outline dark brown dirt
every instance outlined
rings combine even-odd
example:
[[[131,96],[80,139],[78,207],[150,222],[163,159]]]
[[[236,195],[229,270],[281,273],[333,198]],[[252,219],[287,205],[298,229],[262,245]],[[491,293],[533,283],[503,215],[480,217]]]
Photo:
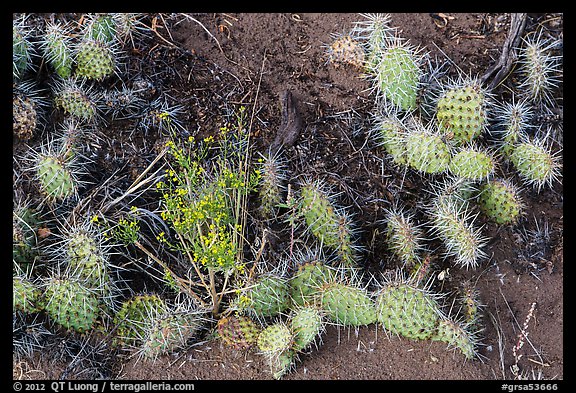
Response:
[[[276,13],[252,14],[223,14],[192,14],[195,20],[179,15],[158,19],[158,34],[167,40],[155,39],[156,46],[139,54],[150,75],[168,65],[175,70],[173,78],[154,81],[188,107],[184,123],[207,134],[216,131],[223,117],[217,112],[208,109],[228,104],[243,104],[256,112],[253,130],[256,145],[264,152],[275,138],[281,122],[281,96],[284,91],[292,92],[304,124],[299,137],[284,152],[290,160],[289,168],[295,179],[301,175],[321,176],[343,193],[342,202],[353,207],[356,219],[365,223],[361,236],[364,243],[373,237],[384,208],[391,204],[399,184],[390,179],[403,174],[386,164],[386,176],[380,176],[382,162],[377,151],[360,150],[364,142],[362,133],[373,105],[368,84],[353,67],[327,63],[326,46],[332,42],[334,34],[347,32],[362,17],[357,14],[316,13],[302,14]],[[467,279],[474,283],[484,305],[481,359],[466,360],[460,352],[449,350],[442,343],[387,337],[382,327],[372,326],[354,329],[329,326],[318,348],[301,355],[296,368],[282,379],[294,380],[512,380],[513,347],[517,344],[521,328],[533,302],[536,310],[527,327],[528,338],[520,351],[519,368],[529,378],[564,380],[563,291],[563,185],[559,182],[539,193],[523,190],[527,214],[517,226],[499,228],[487,222],[484,231],[492,238],[488,253],[491,258],[475,271],[450,270],[444,285],[450,286]],[[498,58],[508,30],[511,15],[478,13],[450,14],[436,20],[428,13],[392,14],[392,25],[400,27],[402,36],[434,55],[445,56],[466,73],[482,75]],[[114,362],[108,377],[131,380],[259,380],[272,378],[261,356],[252,350],[236,351],[215,340],[206,339],[187,350],[161,358],[153,363],[131,360]],[[54,361],[38,355],[26,363],[14,363],[14,378],[59,379],[66,368],[66,361]],[[547,225],[549,234],[537,260],[526,257],[535,246],[525,234]],[[366,267],[374,271],[389,266],[384,250],[376,246],[367,251]],[[427,180],[413,174],[407,174],[405,195],[410,200],[422,194]],[[150,155],[130,158],[128,163],[136,172],[145,166]],[[527,28],[554,18],[544,15],[530,15]],[[273,259],[283,245],[279,242],[268,254]]]

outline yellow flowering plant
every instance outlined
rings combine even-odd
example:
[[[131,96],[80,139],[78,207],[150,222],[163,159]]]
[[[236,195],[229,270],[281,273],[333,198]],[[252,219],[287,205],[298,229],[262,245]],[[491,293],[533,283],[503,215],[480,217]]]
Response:
[[[164,277],[170,277],[170,285],[192,296],[203,305],[211,308],[213,315],[219,316],[223,295],[233,292],[229,288],[232,276],[245,273],[245,262],[243,253],[245,237],[246,203],[248,195],[258,184],[258,173],[250,168],[249,134],[245,124],[245,110],[241,108],[233,127],[222,127],[218,135],[197,140],[191,137],[183,141],[172,136],[166,144],[167,153],[164,157],[166,165],[162,178],[154,186],[160,197],[161,207],[158,215],[170,229],[170,233],[160,232],[156,235],[156,240],[165,246],[174,257],[168,263],[161,261],[156,255],[154,259],[164,268]],[[145,250],[150,257],[150,252]]]

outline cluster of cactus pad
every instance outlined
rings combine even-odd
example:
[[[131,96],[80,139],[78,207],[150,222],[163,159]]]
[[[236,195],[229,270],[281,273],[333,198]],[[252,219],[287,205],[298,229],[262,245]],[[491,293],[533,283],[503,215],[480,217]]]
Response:
[[[433,292],[429,272],[430,252],[427,248],[427,231],[443,244],[443,258],[460,268],[475,269],[486,259],[486,240],[476,222],[479,215],[498,225],[516,225],[522,217],[525,208],[520,189],[511,178],[501,177],[499,161],[507,160],[522,182],[538,190],[551,185],[560,177],[559,157],[544,138],[535,137],[533,103],[539,111],[553,102],[552,89],[558,86],[559,58],[547,54],[554,45],[541,37],[523,41],[520,55],[521,89],[528,91],[517,103],[498,103],[476,78],[459,76],[455,79],[427,78],[424,66],[429,58],[389,26],[390,16],[375,13],[356,25],[350,34],[338,36],[328,48],[330,63],[351,65],[370,81],[376,100],[373,131],[367,134],[398,168],[410,170],[426,179],[450,179],[435,191],[424,212],[410,212],[400,202],[386,211],[382,241],[401,266],[378,279],[363,279],[359,262],[362,249],[354,220],[324,181],[307,179],[298,183],[294,206],[286,201],[287,166],[279,154],[266,156],[260,162],[259,200],[261,216],[270,222],[279,217],[283,207],[293,207],[288,223],[303,225],[303,241],[312,241],[331,261],[317,256],[289,261],[289,269],[260,272],[241,285],[228,310],[214,323],[218,338],[235,350],[254,349],[265,358],[274,379],[283,378],[312,347],[318,347],[328,324],[354,328],[375,325],[390,335],[406,339],[441,341],[471,360],[478,355],[481,308],[479,296],[473,287],[464,287],[458,301],[460,307],[454,310],[444,294]],[[134,28],[134,14],[87,14],[82,26],[49,21],[35,41],[24,17],[13,20],[13,134],[20,142],[33,140],[42,121],[42,103],[25,77],[32,73],[37,56],[53,71],[52,102],[68,122],[61,133],[34,153],[32,169],[37,187],[49,208],[60,208],[79,193],[81,185],[82,148],[76,128],[97,124],[106,110],[114,118],[124,112],[138,118],[138,126],[163,130],[178,126],[176,115],[181,107],[171,108],[161,97],[146,106],[135,91],[125,90],[96,94],[97,84],[120,73],[120,52]],[[81,336],[112,326],[112,347],[133,350],[149,360],[184,348],[206,326],[205,313],[180,291],[176,300],[156,293],[130,294],[127,299],[119,292],[104,235],[87,219],[61,232],[59,241],[48,246],[49,263],[37,270],[39,243],[42,224],[35,209],[16,204],[13,217],[13,315],[45,314],[53,326]],[[432,79],[439,81],[438,87],[426,85]]]
[[[277,276],[275,281],[270,274],[257,279],[236,302],[236,312],[219,320],[217,327],[218,336],[227,345],[238,350],[254,348],[265,357],[274,378],[280,378],[294,367],[300,355],[312,345],[319,343],[327,324],[352,327],[359,327],[377,324],[390,334],[409,339],[442,341],[460,350],[469,360],[477,355],[479,342],[470,324],[465,323],[466,317],[458,315],[453,318],[446,315],[442,298],[416,280],[406,278],[403,269],[397,270],[394,278],[390,278],[369,288],[362,285],[362,281],[354,272],[342,267],[334,267],[317,258],[298,262],[293,274],[286,278]],[[256,308],[245,300],[249,293],[257,290],[263,284],[262,290],[268,294],[269,306]],[[473,308],[477,311],[480,306],[475,298],[471,298],[468,310]],[[278,299],[282,299],[282,307],[278,307]],[[259,296],[261,302],[265,296]]]

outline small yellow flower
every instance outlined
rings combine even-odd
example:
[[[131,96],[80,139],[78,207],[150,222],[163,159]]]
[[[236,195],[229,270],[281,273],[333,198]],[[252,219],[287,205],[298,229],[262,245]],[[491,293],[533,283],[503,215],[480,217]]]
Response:
[[[94,215],[91,220],[91,222],[97,223],[99,220],[99,219],[98,215]]]

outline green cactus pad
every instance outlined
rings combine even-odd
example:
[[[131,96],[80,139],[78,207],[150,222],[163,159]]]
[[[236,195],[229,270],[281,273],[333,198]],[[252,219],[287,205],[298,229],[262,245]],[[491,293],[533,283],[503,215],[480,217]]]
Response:
[[[534,115],[530,106],[526,100],[514,102],[504,102],[496,105],[495,112],[496,127],[491,131],[496,137],[499,152],[506,158],[509,158],[516,144],[526,141],[528,138],[528,130],[531,126],[530,122]]]
[[[277,356],[274,356],[267,359],[273,378],[277,380],[281,379],[285,375],[292,369],[294,364],[296,360],[296,353],[292,350],[288,350],[281,353]]]
[[[22,78],[31,65],[31,54],[33,49],[28,37],[29,33],[22,23],[15,20],[13,23],[13,78]]]
[[[100,81],[114,73],[115,67],[115,60],[113,51],[107,43],[98,40],[90,39],[84,39],[79,45],[76,55],[76,68],[75,72],[77,76],[79,76]]]
[[[367,325],[376,322],[376,308],[370,296],[364,289],[338,282],[334,282],[325,285],[322,289],[321,300],[322,309],[326,312],[327,317],[336,323],[347,326],[358,326]]]
[[[301,213],[304,217],[309,230],[321,243],[323,246],[336,251],[341,259],[344,266],[350,267],[355,266],[354,251],[351,224],[347,216],[337,211],[335,206],[331,201],[319,183],[307,183],[302,186],[301,191]]]
[[[413,222],[413,217],[406,214],[401,210],[397,208],[387,211],[386,218],[386,243],[388,247],[397,258],[403,263],[409,266],[413,266],[418,263],[421,258],[420,254],[423,248],[422,241],[422,234],[420,228]]]
[[[59,23],[52,22],[47,25],[45,34],[41,43],[44,57],[54,70],[58,76],[65,79],[71,77],[73,68],[74,57],[69,36],[69,31]]]
[[[72,329],[80,333],[85,333],[95,328],[97,323],[100,311],[100,306],[98,296],[75,279],[51,279],[45,289],[45,297],[46,303],[44,308],[51,319],[62,326],[67,329]]]
[[[55,100],[56,106],[61,108],[66,114],[70,115],[79,120],[90,121],[96,119],[97,113],[97,108],[95,103],[91,97],[81,88],[73,86],[66,86],[57,93]]]
[[[63,200],[74,195],[77,190],[77,184],[73,174],[67,167],[66,163],[56,156],[48,155],[40,157],[39,161],[36,168],[39,186],[42,192],[50,201],[55,202]]]
[[[92,14],[88,16],[88,21],[85,33],[85,37],[95,40],[107,43],[112,42],[116,39],[116,21],[113,14]]]
[[[39,221],[36,210],[28,207],[16,207],[13,212],[13,260],[22,271],[27,272],[33,267],[36,257],[38,256],[36,232],[39,228]]]
[[[379,144],[392,158],[393,162],[399,165],[407,165],[407,155],[405,142],[406,130],[404,125],[399,120],[390,118],[385,118],[378,123],[377,136]]]
[[[516,145],[510,157],[511,161],[523,180],[528,184],[530,184],[539,189],[545,185],[551,185],[554,180],[556,180],[559,174],[559,165],[556,157],[546,148],[542,142],[524,142]]]
[[[463,321],[473,327],[478,328],[481,317],[481,308],[483,307],[480,301],[480,296],[478,290],[474,288],[470,282],[464,282],[458,291],[459,295],[458,300],[461,306],[460,314],[462,315]]]
[[[240,302],[239,307],[250,312],[258,317],[269,317],[274,316],[288,309],[291,305],[290,292],[290,288],[287,280],[281,277],[270,275],[265,275],[258,278],[256,282],[240,297]]]
[[[294,336],[294,342],[292,348],[296,351],[300,351],[304,350],[311,345],[322,332],[324,328],[323,318],[320,310],[313,306],[303,306],[305,307],[300,307],[295,310],[289,321],[290,328]]]
[[[483,133],[486,122],[486,111],[485,94],[479,84],[471,83],[467,85],[450,88],[445,91],[438,101],[436,114],[441,134],[445,136],[450,143],[456,146],[473,141]]]
[[[293,344],[293,335],[289,327],[285,324],[281,322],[277,322],[268,326],[261,331],[258,337],[257,342],[258,349],[265,355],[269,356],[277,356],[289,350]]]
[[[74,275],[84,280],[87,284],[93,288],[105,288],[110,280],[108,273],[108,262],[105,256],[103,246],[94,236],[84,231],[77,231],[70,234],[67,239],[66,250],[68,264]]]
[[[381,289],[377,295],[376,300],[377,319],[384,329],[392,333],[411,339],[428,339],[434,334],[441,315],[440,308],[434,297],[428,292],[422,289],[416,287],[406,282],[392,282]]]
[[[475,337],[462,325],[448,319],[444,319],[439,322],[435,333],[430,338],[435,341],[439,341],[446,342],[449,347],[459,349],[467,359],[471,359],[475,357],[477,353],[476,346],[477,346]]]
[[[290,291],[293,303],[300,306],[317,303],[319,300],[318,296],[323,285],[330,281],[332,281],[335,276],[334,271],[320,261],[312,261],[300,265],[290,280]]]
[[[146,325],[156,314],[165,314],[167,307],[163,300],[156,295],[137,295],[123,302],[120,308],[114,317],[113,322],[116,327],[116,333],[114,341],[114,345],[133,345],[139,343],[144,339]]]
[[[494,173],[495,167],[495,161],[493,157],[487,153],[473,147],[461,148],[457,153],[452,156],[448,169],[454,175],[461,178],[469,180],[482,180],[487,178]]]
[[[413,50],[406,45],[397,43],[392,43],[382,49],[379,55],[379,61],[371,71],[374,75],[376,86],[386,102],[392,104],[393,107],[398,108],[404,111],[411,111],[417,109],[418,86],[420,75],[420,71],[416,57]]]
[[[409,165],[415,170],[430,174],[436,174],[441,173],[447,170],[451,157],[450,149],[440,136],[419,131],[409,132],[405,139],[405,143],[407,154],[407,160]]]
[[[161,315],[157,314],[154,318],[146,323],[144,340],[139,351],[144,357],[155,360],[158,356],[170,353],[174,351],[185,347],[188,340],[194,336],[201,325],[193,314],[173,314]]]
[[[277,209],[283,201],[282,191],[284,180],[284,169],[279,157],[272,156],[268,156],[263,158],[260,164],[260,173],[261,177],[259,187],[260,206],[262,213],[265,218],[271,218],[275,216]]]
[[[436,201],[430,211],[432,229],[443,242],[447,257],[453,257],[456,263],[461,266],[467,268],[475,268],[486,255],[483,249],[486,243],[486,239],[482,235],[479,229],[474,226],[474,220],[467,208],[467,204],[463,204],[444,198]]]
[[[246,316],[234,316],[220,318],[217,324],[217,331],[220,338],[228,345],[236,349],[248,349],[256,343],[261,330],[257,324],[253,320]]]
[[[504,225],[516,223],[522,213],[524,205],[515,186],[511,182],[499,179],[496,179],[483,184],[480,188],[480,192],[478,198],[478,205],[485,216],[499,225]]]
[[[42,308],[41,302],[42,292],[34,283],[27,279],[19,277],[13,277],[13,311],[19,310],[25,313],[32,313],[40,311]]]

